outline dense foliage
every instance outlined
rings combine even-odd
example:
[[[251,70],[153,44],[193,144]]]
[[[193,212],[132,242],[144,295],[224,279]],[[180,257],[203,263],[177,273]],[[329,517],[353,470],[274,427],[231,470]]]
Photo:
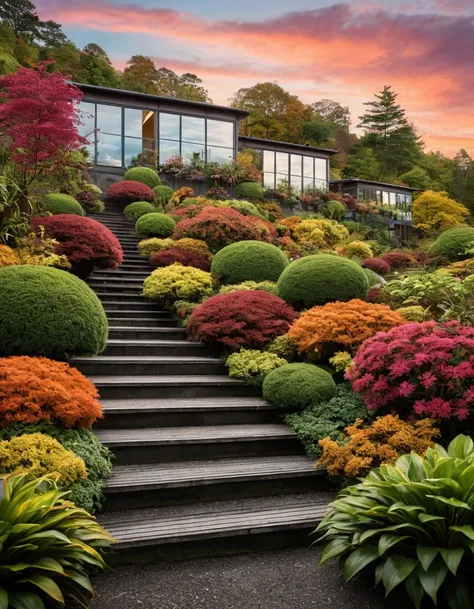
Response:
[[[311,244],[322,250],[329,250],[345,241],[349,238],[349,230],[343,225],[334,220],[324,219],[307,219],[297,223],[292,230],[292,234],[295,241],[300,244]]]
[[[431,247],[429,251],[431,254],[443,256],[452,261],[461,260],[472,257],[474,249],[474,228],[466,227],[459,227],[443,232],[437,239]]]
[[[153,188],[153,191],[155,194],[157,202],[164,207],[170,200],[174,193],[173,189],[171,187],[164,185],[158,185]]]
[[[128,220],[136,222],[143,215],[156,212],[157,210],[155,206],[145,201],[135,201],[137,202],[131,203],[124,208],[123,212]]]
[[[176,246],[176,242],[169,238],[164,239],[153,238],[149,239],[145,239],[139,242],[138,247],[138,251],[140,255],[145,257],[149,257],[153,254],[169,249]]]
[[[229,369],[229,376],[233,378],[238,378],[243,380],[250,384],[261,385],[266,375],[274,369],[287,363],[286,360],[274,354],[251,349],[242,349],[239,351],[231,354],[226,361],[226,365]]]
[[[196,252],[176,247],[175,247],[153,254],[150,258],[150,264],[154,267],[164,267],[176,263],[186,266],[194,267],[206,271],[210,271],[210,263],[208,258]]]
[[[386,262],[393,271],[397,270],[404,269],[411,267],[416,266],[416,261],[414,257],[410,254],[406,252],[398,251],[394,251],[386,253],[382,256],[382,260]]]
[[[262,290],[271,294],[278,296],[278,292],[277,288],[276,283],[268,281],[257,282],[255,281],[246,281],[241,283],[237,284],[224,285],[220,287],[219,292],[221,294],[225,294],[241,290]]]
[[[105,199],[109,201],[118,203],[125,206],[127,204],[139,201],[154,202],[155,198],[155,194],[149,186],[140,182],[128,180],[123,180],[109,186],[105,193]]]
[[[347,243],[344,243],[337,247],[337,252],[341,255],[348,258],[354,258],[365,259],[373,257],[373,252],[369,245],[366,242],[358,240],[354,240]]]
[[[237,197],[245,199],[263,200],[263,189],[261,185],[255,182],[244,182],[237,185],[235,189],[235,193]]]
[[[322,305],[333,300],[346,301],[359,298],[364,299],[367,295],[369,286],[367,278],[360,266],[350,260],[336,256],[322,254],[302,258],[291,263],[279,278],[278,283],[279,294],[286,301],[298,308],[309,308],[315,305]]]
[[[381,258],[373,257],[363,260],[361,266],[371,270],[379,275],[384,276],[390,272],[391,268],[387,261]]]
[[[171,236],[175,227],[175,223],[173,219],[166,215],[161,213],[147,213],[140,216],[136,223],[135,228],[136,232],[139,237],[149,237],[166,238]]]
[[[263,291],[245,290],[215,296],[206,301],[194,310],[189,320],[187,328],[190,339],[235,350],[241,348],[262,348],[277,336],[286,333],[290,324],[296,316],[292,308],[279,298]]]
[[[107,318],[101,302],[94,292],[80,279],[64,271],[42,266],[10,266],[0,268],[0,283],[2,287],[0,291],[0,355],[40,355],[62,359],[70,355],[96,355],[105,349],[108,332]]]
[[[42,201],[42,206],[44,210],[54,215],[61,214],[71,214],[81,216],[85,215],[83,208],[78,201],[69,195],[56,193],[58,194],[50,194],[44,197]]]
[[[134,167],[127,170],[124,176],[124,181],[134,181],[142,183],[153,189],[156,187],[161,186],[161,180],[157,172],[152,169],[148,167],[141,167]]]
[[[301,363],[290,363],[275,369],[266,376],[263,383],[263,395],[265,400],[283,410],[302,410],[323,401],[331,399],[336,393],[336,385],[329,372],[311,364]]]
[[[193,302],[197,302],[212,292],[212,276],[208,273],[199,269],[177,263],[175,263],[167,267],[155,269],[150,276],[145,279],[144,284],[143,295],[147,298],[159,302],[168,307],[176,300],[185,300]]]
[[[6,245],[0,245],[0,267],[10,266],[20,264],[20,261],[17,254],[13,249]]]
[[[225,284],[232,284],[247,281],[277,281],[283,271],[290,264],[287,256],[275,246],[269,243],[250,241],[242,241],[227,246],[218,252],[213,259],[211,269],[213,274],[219,277],[220,281]]]

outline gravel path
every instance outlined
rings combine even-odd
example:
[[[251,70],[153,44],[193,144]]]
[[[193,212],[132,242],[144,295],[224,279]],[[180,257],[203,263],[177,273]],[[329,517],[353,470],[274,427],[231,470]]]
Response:
[[[401,605],[384,601],[382,594],[369,589],[371,585],[360,581],[350,585],[345,585],[340,571],[335,564],[316,568],[321,549],[299,549],[274,552],[266,552],[244,555],[195,560],[181,563],[122,567],[101,575],[94,580],[97,595],[92,609],[336,609],[393,609]]]

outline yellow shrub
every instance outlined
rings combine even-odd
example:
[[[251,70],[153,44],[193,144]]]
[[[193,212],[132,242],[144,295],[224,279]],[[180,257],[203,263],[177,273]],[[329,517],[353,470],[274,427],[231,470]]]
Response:
[[[428,448],[434,446],[434,439],[440,434],[433,419],[423,419],[414,423],[410,423],[400,420],[398,416],[388,415],[376,419],[370,425],[364,426],[363,420],[358,420],[355,424],[346,428],[347,440],[342,446],[329,438],[318,441],[324,453],[318,463],[327,467],[327,471],[330,476],[345,476],[351,478],[367,474],[370,470],[384,463],[394,463],[402,455],[414,451],[422,456]]]
[[[419,323],[432,319],[432,316],[430,314],[429,309],[424,309],[422,306],[416,305],[404,307],[397,309],[397,312],[401,314],[407,321]]]
[[[178,263],[175,263],[170,266],[156,269],[150,276],[145,279],[143,294],[146,298],[160,302],[166,306],[169,306],[177,300],[185,300],[191,302],[198,302],[204,297],[211,294],[212,290],[212,274],[193,267],[184,266]]]
[[[439,192],[428,190],[417,197],[413,203],[413,222],[419,230],[427,232],[431,230],[435,231],[448,229],[465,223],[466,218],[470,212],[465,206],[449,197],[446,192]]]
[[[344,351],[334,353],[336,354],[333,357],[329,359],[330,364],[332,365],[337,372],[344,372],[351,366],[353,362],[353,358],[348,352]]]
[[[345,243],[336,248],[336,251],[341,255],[348,258],[356,257],[364,260],[368,258],[372,258],[374,254],[372,250],[368,244],[362,241],[356,241],[358,240]]]
[[[448,266],[438,269],[435,273],[454,276],[463,279],[470,275],[474,273],[474,258],[468,258],[468,259],[453,263]]]
[[[169,249],[175,246],[175,242],[173,239],[169,238],[162,239],[158,238],[151,238],[140,241],[138,245],[138,250],[140,255],[145,257],[149,257],[153,254]]]
[[[314,220],[304,220],[295,226],[292,232],[294,240],[299,243],[310,242],[315,244],[322,249],[331,249],[335,246],[348,239],[350,234],[347,228],[343,225],[333,220],[325,219],[316,219]]]
[[[13,474],[27,472],[33,479],[48,474],[57,474],[60,486],[67,488],[87,478],[87,473],[84,461],[73,452],[64,448],[59,442],[49,436],[37,433],[15,437],[8,441],[0,441],[0,474]]]
[[[8,246],[4,245],[0,245],[0,267],[15,265],[21,264],[18,256],[14,250]]]
[[[203,241],[198,239],[187,238],[183,238],[173,242],[173,247],[190,251],[194,252],[206,257],[210,260],[212,258],[212,254],[209,249],[207,243]]]

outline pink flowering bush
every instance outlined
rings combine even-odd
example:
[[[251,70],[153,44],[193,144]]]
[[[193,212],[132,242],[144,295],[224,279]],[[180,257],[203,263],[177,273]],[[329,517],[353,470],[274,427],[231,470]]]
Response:
[[[374,410],[394,411],[401,416],[414,415],[462,422],[469,416],[474,403],[474,327],[461,325],[457,320],[441,323],[429,321],[396,327],[387,332],[381,332],[365,341],[358,351],[353,364],[345,376],[353,383],[354,391],[362,395],[368,408]]]

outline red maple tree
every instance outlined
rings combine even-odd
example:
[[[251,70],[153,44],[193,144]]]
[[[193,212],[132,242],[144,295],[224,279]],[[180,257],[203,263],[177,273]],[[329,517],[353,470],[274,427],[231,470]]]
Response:
[[[80,123],[80,115],[77,104],[82,98],[82,92],[59,72],[51,73],[47,72],[47,62],[39,64],[35,69],[22,68],[15,73],[0,77],[0,133],[7,138],[8,145],[18,178],[18,184],[26,201],[29,187],[37,177],[52,172],[65,162],[70,152],[77,150],[87,144],[87,140],[78,134],[77,127]]]

